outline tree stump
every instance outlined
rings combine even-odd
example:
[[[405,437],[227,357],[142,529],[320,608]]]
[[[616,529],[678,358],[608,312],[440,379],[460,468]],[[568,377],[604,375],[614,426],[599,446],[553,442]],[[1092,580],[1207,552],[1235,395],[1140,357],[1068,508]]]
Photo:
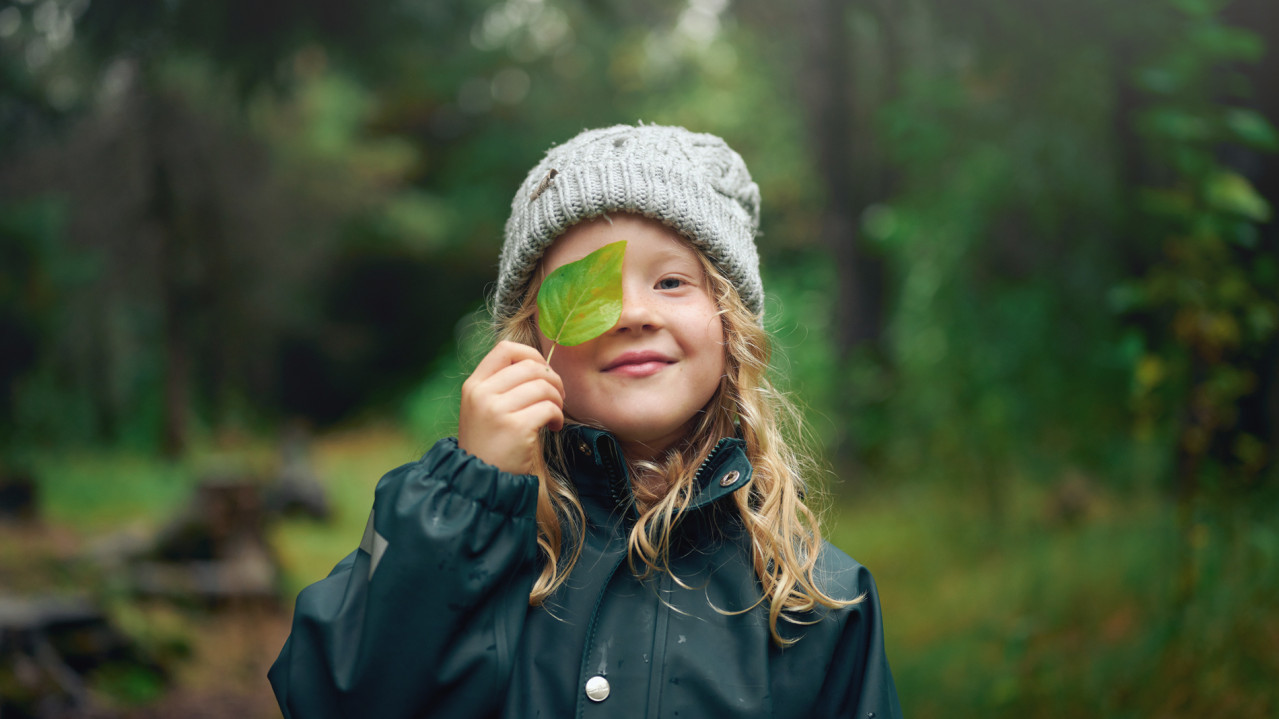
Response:
[[[177,519],[162,531],[150,552],[130,567],[135,590],[145,596],[195,600],[215,604],[223,602],[276,602],[278,569],[265,535],[266,517],[260,483],[244,477],[210,477],[199,485],[189,506]]]
[[[38,517],[38,490],[34,478],[30,472],[16,470],[0,465],[0,523],[15,522],[32,522]]]

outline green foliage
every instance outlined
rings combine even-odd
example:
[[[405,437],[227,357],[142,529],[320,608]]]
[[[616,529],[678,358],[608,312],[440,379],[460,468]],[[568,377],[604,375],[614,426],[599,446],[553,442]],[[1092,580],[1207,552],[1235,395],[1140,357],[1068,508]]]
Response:
[[[1127,380],[1114,320],[1099,301],[1118,277],[1114,234],[1116,177],[1106,149],[1112,109],[1091,85],[1072,78],[1106,72],[1106,58],[1085,44],[1059,48],[1056,61],[1019,70],[1004,67],[993,77],[955,78],[926,58],[907,75],[902,95],[881,114],[893,165],[901,169],[902,191],[890,201],[870,207],[862,215],[862,233],[888,260],[892,272],[888,370],[867,358],[851,367],[855,398],[868,398],[847,419],[886,465],[918,477],[972,477],[996,514],[1007,481],[993,478],[1015,465],[1035,481],[1056,482],[1064,458],[1110,466],[1118,477],[1132,474],[1111,464],[1121,456],[1127,419],[1124,407],[1112,400]]]
[[[141,665],[112,662],[92,672],[91,683],[95,690],[113,698],[124,706],[141,706],[160,697],[166,687],[166,682],[163,676],[155,670]]]
[[[843,400],[835,391],[835,379],[839,370],[831,337],[830,291],[833,269],[827,258],[819,252],[790,254],[783,271],[762,267],[763,279],[768,292],[764,316],[765,325],[774,343],[772,362],[776,382],[804,407],[808,427],[819,450],[833,446],[848,412]],[[860,422],[863,415],[857,415],[860,427],[876,425],[871,421]],[[880,384],[880,389],[890,391],[889,387]]]
[[[470,366],[465,370],[452,354],[445,354],[426,375],[422,382],[406,396],[403,409],[404,422],[414,436],[425,438],[437,438],[456,434],[461,395],[461,385],[469,374]]]
[[[841,508],[831,524],[830,541],[852,552],[874,572],[885,608],[890,659],[905,711],[911,716],[1106,717],[1187,716],[1217,712],[1262,719],[1278,708],[1266,681],[1279,667],[1269,644],[1277,621],[1256,598],[1279,590],[1279,571],[1269,562],[1279,550],[1276,528],[1221,512],[1202,512],[1195,520],[1196,593],[1190,603],[1179,603],[1170,589],[1180,563],[1176,512],[1155,492],[1109,492],[1099,477],[1079,477],[1086,509],[1075,519],[1061,513],[1063,495],[1006,477],[1007,509],[1002,531],[992,534],[983,527],[989,518],[983,499],[959,485],[923,487],[903,481]]]
[[[595,338],[612,328],[617,323],[622,311],[622,272],[626,241],[618,241],[601,247],[581,259],[558,267],[545,278],[537,294],[538,322],[541,331],[556,345],[575,346]],[[548,364],[555,347],[547,355]]]
[[[1152,99],[1138,121],[1147,152],[1160,174],[1143,192],[1143,235],[1160,250],[1158,258],[1144,274],[1123,288],[1123,308],[1135,316],[1160,320],[1143,326],[1142,355],[1134,371],[1134,398],[1142,427],[1159,428],[1175,443],[1169,450],[1180,457],[1177,481],[1183,502],[1191,501],[1203,477],[1194,468],[1204,459],[1227,466],[1228,485],[1257,486],[1263,468],[1275,464],[1257,433],[1261,427],[1240,422],[1238,405],[1257,390],[1263,374],[1271,371],[1259,361],[1279,330],[1279,281],[1273,250],[1273,233],[1261,234],[1257,226],[1273,220],[1273,208],[1245,176],[1223,162],[1221,148],[1235,145],[1268,152],[1277,149],[1275,130],[1259,113],[1221,101],[1221,87],[1246,89],[1227,63],[1257,58],[1261,48],[1257,35],[1222,24],[1214,5],[1182,4],[1186,15],[1175,23],[1176,33],[1137,75]],[[1151,83],[1148,78],[1178,76],[1176,83]]]
[[[84,532],[99,532],[124,525],[141,517],[148,517],[153,523],[150,528],[157,529],[164,524],[165,518],[178,512],[197,479],[195,462],[176,466],[143,453],[133,452],[110,453],[99,450],[83,450],[54,454],[40,452],[34,455],[33,470],[39,480],[42,514],[51,521],[75,527]]]
[[[41,197],[0,205],[0,344],[6,348],[0,361],[0,383],[11,389],[0,401],[0,443],[7,434],[18,442],[28,442],[38,437],[69,436],[81,439],[92,436],[92,406],[88,399],[60,391],[60,384],[65,381],[65,368],[57,365],[54,348],[63,337],[62,329],[72,321],[62,300],[66,293],[77,291],[89,284],[101,270],[96,257],[73,252],[67,247],[66,228],[70,208],[57,197]]]

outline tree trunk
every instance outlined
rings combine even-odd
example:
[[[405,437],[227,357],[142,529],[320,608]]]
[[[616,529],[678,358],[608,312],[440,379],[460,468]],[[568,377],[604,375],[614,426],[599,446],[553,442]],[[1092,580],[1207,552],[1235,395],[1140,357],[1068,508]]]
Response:
[[[164,141],[166,126],[163,107],[164,99],[149,85],[143,90],[148,120],[151,173],[151,200],[149,210],[160,245],[159,264],[159,278],[164,350],[164,384],[162,448],[166,456],[177,457],[188,445],[191,374],[191,349],[190,322],[193,308],[192,293],[189,287],[186,248],[189,239],[183,228]]]
[[[803,0],[799,6],[799,38],[805,47],[797,85],[808,127],[809,143],[826,197],[820,224],[820,240],[836,267],[832,338],[837,361],[833,391],[848,413],[874,412],[876,408],[858,396],[860,390],[854,382],[850,364],[860,357],[882,365],[886,363],[883,342],[886,320],[884,260],[866,246],[859,222],[866,207],[891,197],[897,182],[880,152],[874,122],[879,107],[897,94],[902,64],[894,14],[901,10],[873,0],[870,10],[879,26],[878,56],[855,74],[851,49],[853,34],[848,22],[850,6],[841,0]],[[865,449],[849,429],[851,421],[838,422],[836,436],[832,438],[831,459],[843,476],[855,477],[867,457]]]
[[[860,231],[860,213],[889,189],[881,186],[882,163],[874,157],[873,108],[858,107],[856,81],[852,73],[848,50],[847,4],[838,0],[805,0],[802,7],[801,24],[806,50],[800,88],[808,122],[812,148],[827,197],[821,224],[821,240],[837,266],[836,302],[833,311],[835,348],[842,363],[847,361],[854,350],[867,345],[878,346],[884,330],[883,261],[865,248]],[[885,69],[896,72],[891,62],[884,62]]]

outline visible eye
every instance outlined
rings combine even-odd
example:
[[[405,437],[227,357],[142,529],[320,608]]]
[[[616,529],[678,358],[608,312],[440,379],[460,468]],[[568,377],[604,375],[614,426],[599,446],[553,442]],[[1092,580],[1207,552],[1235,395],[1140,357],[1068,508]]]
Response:
[[[676,277],[667,277],[658,281],[657,286],[658,289],[667,290],[677,289],[686,283],[683,279]]]

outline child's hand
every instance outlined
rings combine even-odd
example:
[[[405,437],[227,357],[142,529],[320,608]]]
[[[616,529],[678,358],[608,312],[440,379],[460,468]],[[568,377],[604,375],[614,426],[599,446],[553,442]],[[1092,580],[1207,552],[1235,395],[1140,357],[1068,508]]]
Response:
[[[556,431],[562,428],[564,391],[560,377],[550,368],[536,348],[503,340],[489,352],[462,386],[458,436],[458,444],[463,450],[504,471],[519,474],[531,473],[538,448],[537,439],[539,431],[545,425]]]

